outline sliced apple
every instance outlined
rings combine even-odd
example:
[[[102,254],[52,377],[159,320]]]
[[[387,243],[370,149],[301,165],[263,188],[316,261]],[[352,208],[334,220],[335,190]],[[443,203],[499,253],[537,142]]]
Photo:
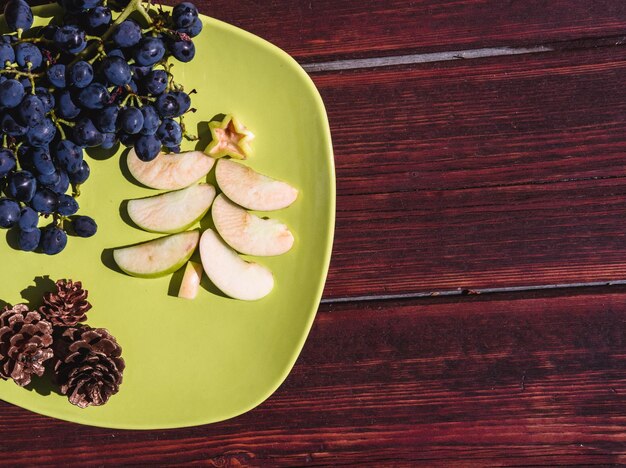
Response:
[[[259,256],[272,256],[284,254],[292,248],[294,241],[294,237],[286,225],[276,220],[259,218],[233,203],[220,193],[215,199],[212,210],[212,217],[216,228],[221,237],[234,249],[244,254]]]
[[[227,295],[236,299],[251,301],[261,299],[270,293],[274,285],[274,279],[272,273],[266,268],[258,264],[245,261],[220,238],[215,231],[208,229],[202,235],[199,248],[203,267],[205,272],[214,285]]]
[[[195,299],[199,290],[203,269],[201,264],[195,262],[189,261],[186,266],[181,285],[179,290],[178,297],[188,299]]]
[[[214,200],[216,191],[212,185],[206,184],[194,184],[187,188],[147,198],[130,200],[127,207],[128,215],[137,226],[147,231],[165,233],[175,233],[184,231],[204,217]]]
[[[205,177],[214,165],[214,159],[199,151],[195,151],[177,154],[160,154],[153,160],[149,162],[141,161],[132,148],[127,156],[127,166],[132,176],[140,183],[152,188],[166,190],[175,190],[187,187]]]
[[[140,244],[114,250],[113,255],[115,261],[120,268],[129,275],[144,278],[154,278],[164,276],[177,270],[188,261],[197,246],[200,235],[198,230],[194,230],[160,238]]]
[[[217,162],[216,175],[218,185],[228,198],[244,208],[261,211],[270,211],[285,208],[292,204],[296,199],[298,194],[297,190],[285,182],[280,181],[261,174],[246,166],[228,159],[221,159]]]

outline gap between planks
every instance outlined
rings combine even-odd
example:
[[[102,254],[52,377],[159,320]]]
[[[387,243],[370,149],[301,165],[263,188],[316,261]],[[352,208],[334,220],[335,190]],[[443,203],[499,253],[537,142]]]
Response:
[[[428,298],[483,295],[509,293],[517,293],[571,289],[577,289],[619,286],[626,286],[626,279],[620,280],[596,282],[568,283],[560,283],[550,284],[487,288],[469,289],[460,288],[448,290],[382,295],[372,295],[324,298],[321,300],[321,304],[332,304],[354,302],[398,300]]]
[[[363,69],[448,61],[520,55],[579,49],[620,46],[626,44],[626,36],[610,36],[605,37],[565,41],[525,47],[493,47],[429,53],[421,53],[383,57],[377,57],[357,59],[348,59],[300,64],[308,73]]]

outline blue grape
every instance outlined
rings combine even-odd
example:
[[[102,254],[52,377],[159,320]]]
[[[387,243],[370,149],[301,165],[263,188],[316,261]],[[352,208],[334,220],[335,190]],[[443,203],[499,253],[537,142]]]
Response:
[[[66,216],[70,216],[76,213],[79,209],[79,205],[77,201],[71,196],[66,194],[62,194],[58,196],[58,206],[57,211],[59,215]]]
[[[83,183],[89,178],[90,174],[90,168],[86,160],[83,160],[79,169],[75,172],[69,174],[69,180],[73,184],[78,185]]]
[[[169,94],[175,98],[178,105],[178,111],[176,116],[182,115],[187,112],[190,108],[191,104],[191,100],[188,94],[182,91],[175,91]]]
[[[52,175],[56,170],[52,157],[48,149],[39,147],[30,148],[27,152],[28,156],[30,159],[34,168],[38,174],[45,175]]]
[[[40,229],[36,228],[27,231],[21,230],[19,231],[18,240],[18,245],[19,249],[24,251],[31,252],[36,250],[41,240],[41,236],[42,234]]]
[[[176,117],[174,116],[180,115],[180,105],[177,98],[171,93],[167,93],[160,95],[156,102],[155,106],[158,112],[162,117],[167,118]]]
[[[129,147],[134,146],[138,136],[137,134],[129,134],[122,132],[118,133],[118,137],[120,141],[124,146]]]
[[[0,178],[5,176],[16,167],[16,163],[15,156],[11,150],[4,148],[0,149]]]
[[[191,41],[183,40],[179,40],[170,44],[170,50],[175,58],[180,61],[184,63],[190,62],[195,56],[195,44]]]
[[[67,246],[67,236],[65,232],[59,228],[51,225],[44,228],[43,227],[39,246],[46,255],[55,255],[61,252]]]
[[[29,94],[22,101],[17,108],[17,115],[20,123],[26,126],[31,127],[42,122],[46,113],[44,106],[40,98],[35,95]]]
[[[141,132],[142,135],[154,135],[156,132],[161,122],[157,112],[153,106],[147,105],[141,108],[144,119],[144,123]]]
[[[172,17],[174,24],[177,28],[185,28],[190,26],[199,13],[196,7],[192,3],[188,2],[182,2],[174,7],[172,13]]]
[[[0,84],[0,105],[6,108],[15,108],[21,102],[25,95],[24,86],[18,81],[14,79],[8,79]]]
[[[86,48],[87,43],[84,31],[76,25],[64,25],[57,29],[54,34],[53,39],[62,50],[73,54],[77,54]]]
[[[132,20],[124,20],[113,33],[112,38],[116,45],[120,47],[131,47],[136,45],[140,42],[142,35],[141,27],[137,23]]]
[[[103,135],[104,139],[102,144],[101,145],[102,149],[108,150],[114,147],[119,141],[115,133],[104,133]]]
[[[123,59],[125,59],[125,57],[124,52],[120,49],[113,49],[107,53],[107,56],[110,57],[115,57],[113,56],[119,57]]]
[[[86,10],[92,9],[101,4],[101,0],[59,0],[58,3],[66,10],[71,13],[80,13]]]
[[[142,113],[137,107],[129,106],[122,109],[119,114],[118,118],[118,122],[121,130],[128,134],[133,135],[138,133],[142,130],[144,122],[144,118]]]
[[[17,31],[20,29],[25,31],[31,28],[34,20],[33,13],[27,2],[23,0],[9,0],[6,5],[4,11],[5,19],[9,27],[13,31]]]
[[[20,229],[23,231],[31,231],[37,228],[39,220],[39,214],[35,210],[28,206],[26,206],[21,209],[21,213],[18,224]]]
[[[0,198],[0,228],[9,228],[15,225],[19,221],[20,215],[20,206],[16,201],[5,198]]]
[[[53,191],[48,188],[42,188],[37,190],[30,203],[32,208],[39,212],[43,214],[51,214],[57,210],[58,204],[58,199],[57,195]]]
[[[72,221],[72,226],[76,234],[80,237],[90,237],[94,235],[97,231],[97,224],[91,217],[87,216],[76,216]]]
[[[21,68],[28,68],[30,63],[30,67],[34,70],[39,68],[42,64],[43,60],[43,56],[41,50],[34,44],[26,42],[18,43],[15,50],[16,61]]]
[[[10,173],[7,178],[7,184],[5,188],[5,193],[10,197],[15,200],[23,202],[29,202],[33,197],[35,193],[37,185],[36,180],[32,173],[24,170]]]
[[[46,73],[48,80],[54,87],[59,88],[65,88],[67,84],[66,79],[66,65],[57,63],[53,65],[47,69]]]
[[[90,118],[82,118],[77,121],[72,133],[73,138],[73,142],[82,147],[93,147],[98,146],[103,142],[104,138],[101,132],[98,131]]]
[[[13,117],[11,114],[5,113],[0,119],[0,130],[4,133],[10,136],[22,136],[27,134],[28,128],[19,124]]]
[[[154,37],[143,37],[134,51],[134,58],[138,65],[143,66],[150,66],[155,64],[163,58],[165,54],[165,47],[161,39]]]
[[[83,149],[72,142],[68,140],[60,140],[53,148],[53,153],[60,166],[65,169],[69,173],[73,173],[79,170],[83,161]]]
[[[150,94],[155,95],[159,95],[163,93],[166,89],[168,84],[168,75],[164,70],[158,69],[150,72],[143,78],[142,83],[145,90]]]
[[[36,178],[39,184],[48,187],[53,187],[60,182],[61,178],[59,173],[56,169],[54,173],[48,174],[38,174]]]
[[[44,107],[44,113],[46,114],[52,110],[55,106],[55,99],[53,95],[45,88],[41,87],[37,87],[35,91],[36,95],[41,101]]]
[[[162,142],[154,135],[141,135],[136,141],[134,147],[138,158],[145,162],[151,161],[157,157],[159,153],[162,146]]]
[[[62,90],[57,97],[57,112],[60,117],[64,119],[71,120],[75,118],[80,114],[81,110],[75,103],[73,99],[72,95],[69,90]]]
[[[117,130],[117,122],[119,111],[119,107],[115,106],[108,106],[96,115],[94,122],[98,130],[104,133],[115,133]]]
[[[112,84],[118,86],[124,86],[130,82],[132,77],[131,74],[131,70],[125,59],[118,57],[107,57],[102,60],[102,71],[107,80]]]
[[[182,130],[179,123],[171,119],[165,119],[161,124],[158,129],[156,135],[162,142],[165,147],[171,148],[176,146],[180,144],[182,140]]]
[[[42,147],[49,145],[56,135],[57,129],[52,120],[48,118],[44,118],[41,122],[30,128],[26,134],[26,140],[31,146]]]
[[[107,7],[101,6],[97,6],[88,12],[86,16],[87,23],[90,29],[94,32],[104,32],[105,28],[112,22],[112,17],[111,10]]]
[[[58,194],[64,194],[68,190],[70,182],[69,177],[66,171],[62,169],[58,169],[58,173],[59,177],[58,181],[55,184],[48,186],[52,191]]]
[[[97,82],[93,82],[85,88],[81,90],[78,96],[78,103],[84,108],[92,110],[101,109],[105,107],[105,105],[109,103],[111,97],[106,87],[102,84]]]
[[[177,32],[182,33],[180,34],[185,34],[191,38],[198,36],[202,32],[203,24],[200,18],[195,18],[192,22],[190,26],[183,28],[176,28]]]
[[[94,76],[93,68],[88,62],[82,61],[77,61],[69,70],[69,83],[74,86],[78,88],[84,88],[88,86],[93,80]]]
[[[15,63],[15,53],[13,47],[9,44],[3,42],[0,46],[0,68],[4,68],[7,62],[11,63]]]

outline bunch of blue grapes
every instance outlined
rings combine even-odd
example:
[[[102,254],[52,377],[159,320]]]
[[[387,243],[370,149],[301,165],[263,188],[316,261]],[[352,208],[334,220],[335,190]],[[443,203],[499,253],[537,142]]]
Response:
[[[170,13],[138,0],[57,0],[65,13],[42,28],[33,28],[33,12],[25,0],[8,0],[4,12],[6,22],[12,32],[0,37],[0,227],[15,229],[18,249],[54,255],[62,251],[67,243],[67,233],[88,238],[97,232],[97,224],[91,217],[78,215],[80,187],[91,175],[84,149],[96,147],[113,151],[119,144],[134,148],[140,160],[151,161],[162,151],[178,152],[183,138],[195,139],[185,131],[183,116],[192,111],[190,94],[173,81],[171,57],[181,62],[189,62],[195,55],[194,37],[203,30],[197,8],[189,2],[180,3]]]

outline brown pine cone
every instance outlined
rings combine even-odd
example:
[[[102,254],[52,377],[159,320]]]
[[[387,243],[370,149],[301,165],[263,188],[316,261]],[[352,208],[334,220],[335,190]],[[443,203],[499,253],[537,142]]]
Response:
[[[53,326],[76,326],[78,323],[86,320],[86,312],[92,308],[91,304],[87,301],[88,291],[83,289],[81,281],[75,282],[71,280],[57,280],[56,285],[57,291],[44,293],[43,304],[38,311],[51,322]]]
[[[105,328],[93,329],[85,325],[64,330],[60,336],[55,336],[54,348],[56,361],[54,367],[56,381],[59,385],[62,394],[67,395],[71,403],[82,408],[89,406],[97,406],[105,404],[111,396],[118,392],[125,364],[121,356],[121,348],[113,336]]]
[[[36,311],[30,311],[26,305],[19,304],[11,308],[5,307],[0,314],[0,378],[5,380],[12,378],[19,386],[24,386],[30,383],[32,375],[42,376],[44,372],[44,362],[53,356],[53,350],[49,347],[53,344],[52,325]]]

